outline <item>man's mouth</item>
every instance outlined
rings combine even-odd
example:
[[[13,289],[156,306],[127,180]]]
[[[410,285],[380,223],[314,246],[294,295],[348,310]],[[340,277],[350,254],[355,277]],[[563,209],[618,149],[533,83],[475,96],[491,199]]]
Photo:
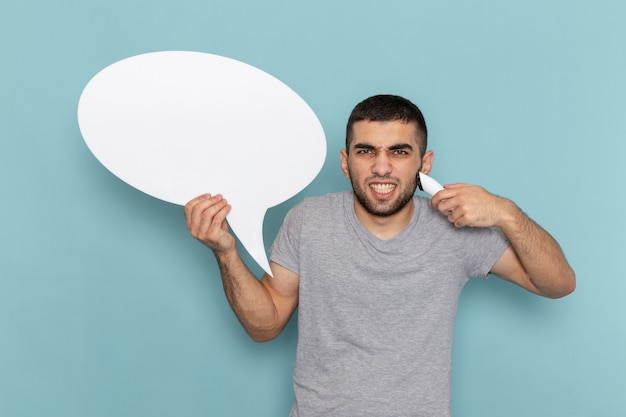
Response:
[[[396,188],[396,184],[388,184],[390,183],[384,184],[377,183],[375,184],[370,184],[370,187],[375,193],[380,194],[387,194],[391,192]]]

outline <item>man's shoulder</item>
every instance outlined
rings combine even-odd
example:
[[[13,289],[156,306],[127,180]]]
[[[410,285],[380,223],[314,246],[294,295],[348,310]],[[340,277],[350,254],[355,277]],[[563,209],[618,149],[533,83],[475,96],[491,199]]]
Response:
[[[348,191],[343,191],[317,196],[313,196],[305,197],[303,201],[296,205],[295,207],[304,206],[308,209],[319,209],[327,207],[336,208],[342,207],[344,203],[352,198],[352,193]]]
[[[348,191],[341,191],[343,192],[330,193],[325,195],[305,197],[303,200],[290,209],[290,213],[298,217],[309,216],[327,216],[333,213],[343,213],[343,207],[352,201],[352,193]]]

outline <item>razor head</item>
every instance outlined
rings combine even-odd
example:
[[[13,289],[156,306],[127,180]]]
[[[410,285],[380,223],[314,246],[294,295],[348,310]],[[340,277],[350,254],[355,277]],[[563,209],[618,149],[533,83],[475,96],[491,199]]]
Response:
[[[418,172],[416,178],[418,188],[422,191],[432,196],[443,189],[443,186],[435,180],[422,172]]]
[[[421,178],[421,172],[418,172],[416,176],[417,187],[418,187],[420,191],[424,191],[424,189],[422,185]]]

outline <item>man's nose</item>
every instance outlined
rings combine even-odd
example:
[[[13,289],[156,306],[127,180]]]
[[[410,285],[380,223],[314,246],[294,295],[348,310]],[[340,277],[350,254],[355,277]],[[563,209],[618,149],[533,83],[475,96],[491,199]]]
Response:
[[[392,167],[389,157],[386,152],[379,152],[376,156],[374,163],[372,167],[372,172],[377,175],[382,176],[388,175],[391,171]]]

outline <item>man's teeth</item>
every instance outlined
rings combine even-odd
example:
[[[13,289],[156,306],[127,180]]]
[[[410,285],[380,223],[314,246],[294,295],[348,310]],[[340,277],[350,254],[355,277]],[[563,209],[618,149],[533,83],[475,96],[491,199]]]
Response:
[[[395,189],[396,185],[392,184],[371,184],[370,187],[376,192],[381,194],[385,194],[390,192]]]

